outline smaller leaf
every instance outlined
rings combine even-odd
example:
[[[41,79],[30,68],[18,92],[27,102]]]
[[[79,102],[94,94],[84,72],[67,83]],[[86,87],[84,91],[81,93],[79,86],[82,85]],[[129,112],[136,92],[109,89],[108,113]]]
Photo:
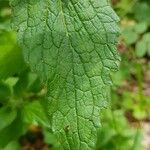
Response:
[[[5,146],[3,150],[20,150],[20,147],[18,142],[14,141],[10,142],[9,144],[7,144],[6,148]]]
[[[139,57],[143,57],[146,53],[146,48],[147,50],[146,43],[143,41],[141,41],[137,43],[136,46],[136,55]]]
[[[39,78],[37,74],[31,73],[29,73],[28,76],[28,82],[29,80],[28,87],[28,91],[35,92],[39,92],[41,89],[41,83]]]
[[[150,41],[148,44],[148,50],[147,51],[149,57],[150,55]]]
[[[16,38],[14,33],[12,32],[3,32],[1,33],[0,34],[0,69],[1,67],[0,72],[0,79],[2,79],[10,76],[20,72],[24,69],[25,65],[24,63],[21,49],[16,45]]]
[[[143,39],[146,43],[147,48],[147,52],[150,57],[150,33],[146,33],[145,35],[144,33]]]
[[[150,7],[148,6],[150,6],[148,1],[146,2],[137,2],[134,7],[133,9],[134,11],[135,19],[136,19],[140,22],[144,21],[145,22],[149,25],[150,25],[150,16],[149,18]]]
[[[141,120],[145,119],[147,115],[146,111],[140,108],[139,107],[138,105],[133,112],[133,116],[138,119]]]
[[[34,101],[30,103],[26,105],[25,105],[22,112],[23,118],[24,121],[29,124],[33,123],[34,125],[34,123],[37,124],[41,124],[47,127],[49,126],[49,122],[44,110],[44,109],[39,101]]]
[[[26,70],[20,74],[18,82],[16,83],[14,87],[14,91],[15,95],[20,96],[21,96],[26,93],[36,93],[40,91],[41,89],[41,83],[39,77],[35,74],[30,72],[29,68],[28,70]]]
[[[150,57],[150,33],[147,33],[143,35],[142,39],[138,44],[137,42],[136,49],[136,53],[138,57],[142,57],[147,53]]]
[[[143,23],[136,24],[135,29],[135,30],[138,34],[142,34],[143,33],[147,30],[148,26],[145,22],[141,22]]]
[[[150,42],[150,33],[147,33],[143,35],[143,40],[146,42]]]
[[[9,99],[10,94],[11,96],[11,91],[8,85],[3,82],[0,82],[0,104],[2,101],[2,103]]]
[[[18,97],[22,97],[27,88],[28,80],[27,73],[28,75],[27,69],[24,73],[23,71],[18,78],[17,82],[16,83],[13,87],[14,95]]]
[[[133,29],[132,27],[129,27],[123,30],[123,36],[126,43],[126,44],[130,45],[136,42],[139,36],[138,35]]]
[[[0,109],[0,131],[11,124],[15,119],[17,115],[17,112],[15,110],[11,110],[5,107],[4,107]]]
[[[44,139],[45,143],[52,145],[53,149],[55,150],[60,149],[58,150],[63,150],[59,148],[61,147],[59,144],[56,137],[55,136],[49,129],[45,128],[44,128],[43,132],[44,136]]]
[[[16,118],[13,120],[11,124],[8,124],[10,125],[6,127],[2,130],[0,130],[0,146],[4,148],[6,145],[12,141],[18,141],[19,137],[23,134],[24,130],[23,126],[24,127],[22,120],[22,117],[20,111],[18,111]],[[1,125],[1,121],[0,119],[0,123]],[[0,118],[1,120],[1,116]]]

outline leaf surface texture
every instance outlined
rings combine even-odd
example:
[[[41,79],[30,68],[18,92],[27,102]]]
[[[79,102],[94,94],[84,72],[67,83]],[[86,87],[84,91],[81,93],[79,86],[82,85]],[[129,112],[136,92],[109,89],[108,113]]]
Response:
[[[97,136],[97,130],[100,125],[100,110],[107,105],[109,98],[109,90],[111,82],[109,75],[111,71],[117,70],[117,61],[119,58],[116,49],[116,44],[119,31],[117,24],[119,19],[112,9],[108,1],[106,0],[11,0],[11,4],[13,9],[13,25],[18,31],[18,41],[23,48],[26,62],[31,66],[32,70],[40,74],[42,78],[48,80],[48,108],[51,126],[52,130],[58,139],[59,142],[63,149],[68,150],[89,150],[94,148]]]

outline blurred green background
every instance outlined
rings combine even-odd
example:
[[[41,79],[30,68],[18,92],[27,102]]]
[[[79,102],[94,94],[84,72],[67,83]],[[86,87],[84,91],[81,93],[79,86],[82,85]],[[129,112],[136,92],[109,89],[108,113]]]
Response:
[[[112,4],[116,12],[120,18],[121,35],[119,39],[118,48],[122,61],[121,60],[119,71],[111,76],[114,82],[114,86],[112,88],[112,101],[109,109],[104,109],[101,114],[102,125],[97,143],[97,150],[150,150],[150,60],[150,0],[112,0]],[[49,130],[49,124],[47,116],[44,110],[46,88],[42,85],[38,76],[30,71],[30,67],[26,66],[23,60],[22,51],[18,46],[16,40],[16,33],[11,30],[10,22],[11,10],[7,0],[0,0],[0,149],[9,150],[16,150],[21,148],[26,149],[53,149],[57,148],[57,142]]]

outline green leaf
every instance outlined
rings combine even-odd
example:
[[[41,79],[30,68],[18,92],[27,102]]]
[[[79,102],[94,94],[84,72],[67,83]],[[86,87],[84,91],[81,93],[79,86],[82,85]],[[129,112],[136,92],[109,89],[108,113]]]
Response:
[[[101,115],[102,115],[102,126],[98,135],[97,148],[96,150],[124,150],[137,149],[137,147],[135,148],[136,145],[134,145],[135,139],[136,136],[137,140],[141,137],[141,134],[137,135],[137,129],[134,129],[130,127],[124,114],[124,111],[117,109],[119,110],[113,110],[107,109],[103,111]],[[142,147],[138,148],[139,149]],[[119,145],[118,143],[119,141]],[[139,147],[139,144],[138,145]]]
[[[135,19],[139,21],[139,22],[143,22],[143,21],[147,23],[149,26],[150,24],[150,19],[149,15],[150,9],[150,2],[148,1],[146,2],[137,2],[134,7],[133,9],[134,11],[133,10],[135,18]]]
[[[32,101],[34,102],[30,102],[30,103],[25,105],[22,111],[23,120],[27,123],[30,124],[34,123],[32,124],[38,124],[42,125],[41,124],[46,127],[49,127],[49,122],[47,117],[44,111],[42,106],[39,101]]]
[[[128,26],[130,27],[126,27],[123,31],[122,33],[125,41],[128,45],[130,45],[136,42],[139,36],[138,33],[133,30],[134,28],[131,26],[132,27]]]
[[[37,76],[38,75],[30,72],[28,71],[30,70],[26,70],[20,74],[18,82],[15,84],[14,88],[14,92],[16,96],[21,96],[28,93],[32,94],[35,93],[39,92],[41,89],[41,83],[39,77]]]
[[[56,138],[51,132],[52,131],[48,131],[50,130],[44,128],[43,132],[44,136],[44,139],[45,143],[52,145],[53,149],[55,150],[59,149],[59,150],[62,150],[62,148],[60,149],[60,148]]]
[[[142,41],[139,41],[136,45],[136,54],[138,57],[142,57],[147,53],[149,56],[150,54],[150,33],[149,32],[145,34],[144,34],[141,40]]]
[[[9,98],[11,94],[11,91],[9,87],[6,83],[2,82],[0,82],[0,104],[1,102],[4,103],[7,101],[8,101]]]
[[[6,147],[5,146],[3,150],[20,150],[21,149],[18,142],[14,141],[11,141]]]
[[[147,47],[147,52],[149,57],[150,55],[150,32],[147,33],[143,35],[143,40],[144,40]]]
[[[5,107],[4,108],[0,108],[0,131],[11,124],[15,119],[17,114],[17,113],[14,109],[13,111]]]
[[[135,31],[140,34],[144,33],[147,29],[148,27],[148,25],[144,22],[142,22],[135,25]]]
[[[117,24],[119,20],[117,16],[112,9],[108,1],[108,0],[47,0],[31,0],[27,1],[11,0],[11,4],[13,9],[13,25],[18,32],[18,40],[20,45],[23,49],[26,62],[30,65],[32,69],[40,75],[42,79],[47,79],[48,83],[48,102],[47,107],[52,130],[57,137],[60,144],[64,149],[70,149],[79,150],[84,149],[89,150],[94,148],[97,136],[97,131],[100,126],[100,118],[99,114],[101,109],[107,106],[107,102],[109,101],[109,96],[111,80],[109,75],[111,71],[116,71],[118,68],[117,62],[119,59],[116,49],[117,38],[119,31]]]
[[[148,43],[149,41],[150,43],[150,32],[147,32],[147,33],[143,35],[143,40]]]
[[[25,66],[24,63],[22,55],[22,51],[21,50],[16,44],[15,34],[11,32],[4,32],[0,33],[0,79],[8,77],[15,74],[15,73],[19,73],[24,67]]]
[[[147,48],[146,45],[145,41],[141,40],[143,41],[138,42],[136,45],[136,55],[139,57],[143,57],[146,53]]]
[[[4,128],[4,129],[0,131],[0,150],[1,148],[1,147],[5,147],[9,142],[10,144],[10,141],[18,141],[19,137],[23,134],[23,129],[24,131],[23,127],[22,120],[20,113],[21,115],[20,111],[18,111],[17,116],[13,122],[8,126]]]

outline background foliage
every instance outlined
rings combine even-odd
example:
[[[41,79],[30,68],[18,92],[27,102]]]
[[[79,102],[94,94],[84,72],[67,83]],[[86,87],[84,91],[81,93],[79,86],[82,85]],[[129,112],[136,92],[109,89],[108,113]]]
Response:
[[[142,123],[149,123],[150,119],[150,91],[149,87],[150,83],[150,65],[149,61],[150,55],[150,19],[149,15],[150,9],[150,0],[113,0],[113,5],[121,19],[121,26],[122,34],[119,41],[118,48],[122,58],[119,71],[113,75],[114,86],[112,88],[112,103],[109,109],[104,110],[101,115],[102,117],[102,127],[99,133],[99,137],[97,143],[97,150],[128,150],[132,149],[139,150],[143,149],[141,144],[143,138]],[[22,51],[18,46],[16,42],[16,34],[11,30],[10,21],[11,10],[7,0],[2,0],[0,3],[0,149],[8,150],[19,149],[20,146],[25,148],[30,147],[38,148],[37,147],[48,149],[57,148],[57,143],[54,136],[50,134],[48,121],[44,106],[45,106],[45,94],[47,89],[42,85],[38,76],[30,71],[29,67],[25,65],[22,55]]]

